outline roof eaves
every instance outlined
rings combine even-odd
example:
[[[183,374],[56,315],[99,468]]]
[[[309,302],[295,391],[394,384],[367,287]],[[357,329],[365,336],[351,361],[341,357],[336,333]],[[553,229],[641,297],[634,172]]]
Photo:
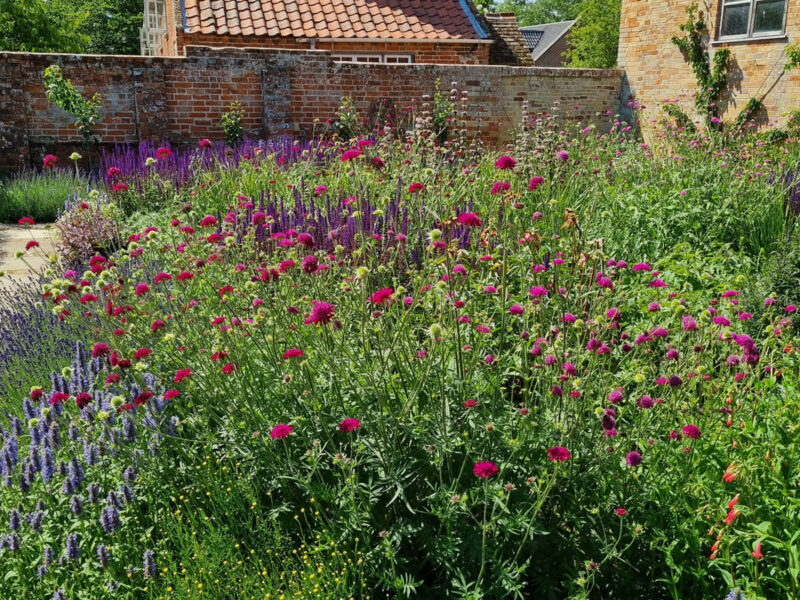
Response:
[[[488,39],[488,32],[482,27],[476,15],[473,11],[474,6],[470,0],[458,0],[467,17],[474,29],[481,39]]]
[[[565,36],[578,20],[573,20],[571,21],[562,21],[551,25],[555,25],[568,23],[567,27],[557,36],[545,47],[540,49],[538,46],[531,53],[535,62],[537,60],[542,56],[559,40]]]
[[[185,6],[185,0],[180,0],[179,4],[181,12],[182,29],[185,33],[187,30],[187,22]]]

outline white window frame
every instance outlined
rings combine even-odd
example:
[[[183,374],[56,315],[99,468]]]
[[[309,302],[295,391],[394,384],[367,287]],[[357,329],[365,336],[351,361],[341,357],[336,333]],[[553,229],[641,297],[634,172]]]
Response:
[[[759,4],[769,0],[720,0],[720,6],[718,24],[718,34],[717,39],[721,41],[750,40],[757,40],[763,38],[770,38],[785,35],[788,8],[788,0],[783,0],[784,5],[782,26],[779,30],[756,32],[754,31],[756,11]],[[737,7],[745,5],[749,6],[747,32],[744,34],[728,35],[726,36],[722,34],[722,30],[726,8]]]
[[[414,64],[414,56],[410,54],[376,53],[362,53],[354,52],[352,53],[333,53],[332,57],[334,61],[345,63],[372,64]]]

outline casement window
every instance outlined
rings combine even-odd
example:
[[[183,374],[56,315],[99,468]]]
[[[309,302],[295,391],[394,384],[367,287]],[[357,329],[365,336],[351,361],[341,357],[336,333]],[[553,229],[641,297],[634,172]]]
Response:
[[[774,36],[784,34],[785,28],[787,5],[787,0],[721,0],[721,14],[719,30],[719,40],[744,39]]]
[[[331,55],[334,61],[341,62],[363,63],[384,64],[413,64],[413,55],[407,54],[379,54],[357,53],[335,53]]]

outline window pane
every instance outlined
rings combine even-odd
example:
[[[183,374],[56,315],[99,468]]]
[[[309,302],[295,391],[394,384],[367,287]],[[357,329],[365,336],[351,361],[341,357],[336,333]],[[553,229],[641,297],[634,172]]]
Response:
[[[786,4],[785,0],[765,0],[757,3],[755,14],[754,33],[781,31],[783,30],[784,14]]]
[[[726,6],[724,9],[721,31],[721,36],[746,35],[748,32],[748,14],[751,7],[747,4],[742,5]]]

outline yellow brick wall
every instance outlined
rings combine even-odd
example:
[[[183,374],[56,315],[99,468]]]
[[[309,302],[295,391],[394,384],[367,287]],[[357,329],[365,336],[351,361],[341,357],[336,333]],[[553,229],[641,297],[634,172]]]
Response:
[[[692,0],[622,0],[622,12],[618,64],[626,73],[626,87],[623,94],[623,104],[632,98],[646,106],[639,114],[645,130],[653,120],[665,114],[661,107],[664,100],[678,101],[679,106],[694,116],[693,95],[698,88],[690,66],[679,50],[671,41],[671,37],[680,34],[679,26],[687,21],[686,8],[692,4]],[[714,43],[721,0],[700,0],[697,5],[706,18],[711,34],[712,50],[727,46],[732,52],[729,87],[721,104],[723,119],[734,119],[752,97],[762,97],[766,108],[759,116],[759,124],[784,123],[786,112],[800,107],[800,69],[784,72],[786,44],[800,42],[800,0],[789,0],[785,39],[740,42],[723,45]]]

